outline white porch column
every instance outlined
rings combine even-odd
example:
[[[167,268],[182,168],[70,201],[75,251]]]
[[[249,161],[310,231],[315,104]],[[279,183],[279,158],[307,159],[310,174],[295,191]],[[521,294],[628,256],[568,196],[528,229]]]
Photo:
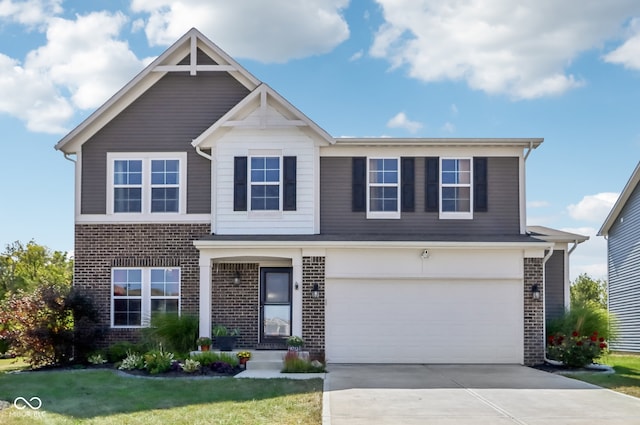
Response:
[[[291,257],[292,265],[293,295],[292,300],[292,335],[302,336],[302,255],[300,251]],[[296,286],[299,288],[296,290]]]
[[[199,262],[200,269],[199,282],[199,336],[211,337],[212,328],[211,327],[211,295],[212,291],[211,258],[207,256],[203,256],[201,252]]]

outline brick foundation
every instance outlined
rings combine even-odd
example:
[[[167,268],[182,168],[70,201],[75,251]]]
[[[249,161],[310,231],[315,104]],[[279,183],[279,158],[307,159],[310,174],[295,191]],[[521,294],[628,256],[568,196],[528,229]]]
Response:
[[[544,319],[543,302],[544,298],[543,275],[543,258],[524,258],[524,364],[529,366],[544,363],[545,340],[543,332],[544,326]],[[532,298],[532,285],[537,284],[541,293],[540,299],[536,300]]]
[[[75,229],[75,243],[74,286],[92,297],[99,312],[100,321],[105,327],[110,328],[111,285],[111,267],[181,267],[181,311],[197,315],[199,307],[198,301],[199,287],[199,254],[192,242],[210,233],[210,226],[206,224],[76,224]],[[99,342],[100,347],[122,340],[136,341],[139,337],[139,329],[110,329],[105,339]]]

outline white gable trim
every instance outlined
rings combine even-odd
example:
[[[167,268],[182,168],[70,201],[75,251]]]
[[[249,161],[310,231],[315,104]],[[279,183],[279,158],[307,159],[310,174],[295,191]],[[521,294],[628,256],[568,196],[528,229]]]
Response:
[[[228,72],[242,84],[250,90],[254,90],[260,83],[260,81],[196,29],[192,28],[184,35],[86,119],[56,144],[55,148],[66,153],[73,153],[78,151],[80,146],[158,81],[168,72],[190,72],[190,75],[197,75],[197,72]],[[219,65],[197,65],[197,51],[198,47],[210,57]],[[187,53],[191,56],[189,65],[177,65]]]
[[[191,142],[194,147],[209,148],[212,144],[212,137],[223,128],[236,127],[257,129],[299,127],[308,127],[325,145],[334,144],[335,139],[284,98],[266,84],[262,83],[222,117],[200,135]],[[243,120],[247,114],[258,109],[260,113],[260,124],[250,123]],[[283,114],[283,119],[274,120],[268,117],[267,109],[270,105]]]
[[[638,184],[640,183],[640,162],[639,162],[616,202],[598,233],[597,236],[607,236],[615,221]]]

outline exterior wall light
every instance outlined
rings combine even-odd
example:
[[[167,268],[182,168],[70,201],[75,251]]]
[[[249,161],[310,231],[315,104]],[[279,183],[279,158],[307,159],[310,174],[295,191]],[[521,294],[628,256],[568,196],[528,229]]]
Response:
[[[233,279],[233,283],[236,287],[237,286],[240,284],[241,280],[241,275],[239,271],[236,271]]]
[[[312,298],[319,298],[320,294],[319,291],[319,287],[318,283],[314,283],[311,293]]]
[[[531,290],[532,298],[535,300],[539,300],[541,295],[540,289],[538,284],[533,284]]]

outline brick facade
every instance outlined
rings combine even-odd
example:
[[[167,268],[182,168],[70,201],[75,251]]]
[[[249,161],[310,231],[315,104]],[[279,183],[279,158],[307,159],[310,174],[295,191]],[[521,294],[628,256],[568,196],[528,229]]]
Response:
[[[543,258],[524,258],[524,364],[529,366],[544,363],[545,341],[543,332],[544,328],[543,294],[544,290],[543,283]],[[537,300],[532,298],[532,285],[537,284],[541,293],[540,299]]]
[[[210,225],[206,224],[76,224],[75,229],[75,247],[74,286],[92,297],[98,310],[101,323],[106,327],[110,328],[111,290],[111,267],[181,267],[181,311],[197,315],[199,308],[198,298],[199,290],[199,254],[192,242],[210,233]],[[139,336],[139,329],[109,329],[106,339],[99,344],[103,346],[122,340],[136,341]]]
[[[212,265],[212,312],[211,317],[212,329],[217,325],[223,325],[230,329],[237,329],[241,332],[237,344],[237,348],[254,348],[258,342],[259,327],[258,323],[259,311],[259,265],[255,263],[241,263],[237,264],[227,263],[221,263]],[[234,278],[239,271],[240,281],[238,285],[234,285]]]
[[[303,257],[302,269],[302,337],[305,341],[305,348],[313,357],[324,359],[325,347],[325,257]],[[315,283],[319,284],[318,285],[320,296],[312,299],[311,292]]]

